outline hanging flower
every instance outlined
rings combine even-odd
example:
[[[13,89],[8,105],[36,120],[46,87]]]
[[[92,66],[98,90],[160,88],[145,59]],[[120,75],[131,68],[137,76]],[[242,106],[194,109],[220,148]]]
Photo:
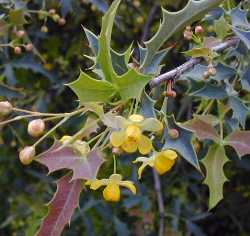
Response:
[[[146,158],[148,157],[140,157],[136,159],[133,163],[143,162],[141,163],[143,164],[139,167],[138,172],[138,177],[140,180],[143,171],[146,166],[149,166],[153,168],[161,175],[171,170],[176,161],[177,157],[177,153],[174,151],[169,149],[159,152],[155,152],[152,157]]]
[[[127,119],[121,116],[116,116],[111,119],[103,121],[105,124],[117,130],[112,132],[110,137],[110,141],[113,146],[119,148],[128,153],[132,153],[137,151],[137,148],[140,153],[144,155],[150,153],[153,147],[152,142],[148,137],[143,134],[144,131],[154,132],[158,132],[162,130],[163,126],[161,122],[154,118],[149,118],[145,119],[142,115],[137,114],[133,114]]]
[[[136,188],[132,181],[124,181],[122,180],[122,176],[119,174],[113,174],[108,178],[110,179],[105,179],[97,180],[99,179],[93,180],[89,180],[84,184],[90,186],[90,189],[95,190],[103,186],[106,186],[103,191],[103,196],[106,201],[113,202],[118,202],[120,199],[120,186],[128,188],[134,194],[136,194]]]

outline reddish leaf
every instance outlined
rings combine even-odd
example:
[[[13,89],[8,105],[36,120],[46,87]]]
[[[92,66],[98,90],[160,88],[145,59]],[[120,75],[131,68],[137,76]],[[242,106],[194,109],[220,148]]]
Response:
[[[61,144],[57,141],[49,150],[41,154],[37,161],[47,167],[49,171],[49,174],[55,171],[62,169],[70,169],[73,171],[73,175],[72,180],[79,179],[92,179],[96,178],[97,173],[100,167],[104,161],[101,154],[98,150],[91,151],[87,156],[82,156],[75,151],[70,147],[66,147],[60,148]]]
[[[184,126],[194,132],[197,138],[201,140],[208,139],[215,140],[213,141],[217,141],[219,140],[219,136],[213,126],[200,119],[196,118],[195,118],[191,120],[187,122],[186,122]]]
[[[242,131],[238,130],[240,131],[235,131],[229,135],[226,139],[226,144],[232,146],[236,151],[240,157],[246,155],[246,154],[250,154],[250,131]]]
[[[36,235],[37,236],[60,236],[65,226],[65,225],[69,223],[75,209],[78,205],[79,199],[80,194],[82,190],[82,180],[75,180],[71,181],[71,178],[68,174],[57,181],[57,190],[53,198],[49,204],[49,210],[48,214],[44,219]]]

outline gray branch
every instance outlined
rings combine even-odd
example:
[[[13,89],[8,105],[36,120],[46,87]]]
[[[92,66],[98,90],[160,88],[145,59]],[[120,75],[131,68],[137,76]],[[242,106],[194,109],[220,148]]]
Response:
[[[149,86],[152,88],[153,88],[159,85],[164,82],[177,77],[190,69],[194,66],[199,63],[204,59],[201,58],[192,58],[186,62],[178,67],[172,70],[160,75],[159,76],[154,78],[149,82]],[[220,52],[230,47],[235,46],[236,46],[239,41],[239,39],[237,38],[233,38],[223,42],[212,48],[212,50],[216,52]]]

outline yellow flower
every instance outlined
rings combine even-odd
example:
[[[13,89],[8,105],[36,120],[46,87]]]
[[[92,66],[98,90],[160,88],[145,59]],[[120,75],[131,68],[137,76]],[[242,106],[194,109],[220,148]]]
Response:
[[[136,194],[136,188],[132,181],[124,181],[122,180],[122,176],[119,174],[113,174],[108,178],[110,179],[105,179],[97,180],[99,179],[93,180],[89,180],[84,184],[90,186],[90,189],[95,190],[103,186],[106,186],[103,191],[103,196],[106,201],[113,202],[118,202],[120,199],[120,186],[128,188],[134,194]]]
[[[118,131],[113,131],[110,137],[110,141],[113,146],[121,149],[128,153],[132,153],[137,151],[137,148],[140,153],[144,155],[150,153],[153,147],[152,142],[148,137],[143,134],[144,131],[154,132],[158,132],[162,130],[163,126],[161,122],[154,118],[150,118],[144,119],[144,117],[138,114],[133,114],[127,119],[117,115],[114,119],[113,124],[109,123],[112,127],[118,129]]]
[[[77,140],[72,143],[71,144],[72,136],[68,136],[67,135],[63,136],[60,140],[60,142],[61,142],[67,146],[71,147],[80,154],[84,156],[90,152],[90,148],[88,143],[84,141],[78,140]]]
[[[171,170],[176,161],[177,157],[177,153],[174,151],[169,149],[159,152],[155,152],[153,156],[148,158],[146,157],[140,157],[136,159],[133,163],[143,162],[141,163],[143,164],[139,167],[138,172],[139,179],[140,179],[143,171],[146,166],[149,166],[155,168],[156,171],[161,175]]]

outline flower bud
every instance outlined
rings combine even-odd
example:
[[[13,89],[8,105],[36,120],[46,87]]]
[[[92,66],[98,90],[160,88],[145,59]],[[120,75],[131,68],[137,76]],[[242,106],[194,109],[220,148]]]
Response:
[[[64,18],[60,18],[58,21],[58,23],[61,27],[62,26],[66,24],[66,20]]]
[[[168,132],[168,136],[169,134],[170,138],[175,139],[179,138],[179,131],[176,129],[169,129]]]
[[[44,26],[41,27],[41,32],[46,33],[48,32],[48,27],[44,25]]]
[[[204,32],[204,28],[200,25],[199,25],[195,27],[195,34],[203,34]]]
[[[56,14],[52,16],[53,21],[58,22],[60,18],[61,17],[57,14]]]
[[[216,68],[214,67],[209,67],[208,70],[209,75],[214,76],[217,74]]]
[[[183,34],[183,37],[187,40],[189,41],[192,40],[193,33],[194,32],[190,31],[185,30]]]
[[[122,154],[122,150],[120,148],[114,147],[112,149],[112,153],[118,155]]]
[[[30,43],[29,43],[25,46],[25,50],[29,52],[33,50],[33,45]]]
[[[16,36],[19,38],[21,38],[25,35],[25,31],[23,30],[19,30],[16,32]]]
[[[209,72],[207,71],[205,71],[203,75],[203,79],[207,80],[210,76]]]
[[[14,53],[18,55],[22,53],[22,51],[21,47],[17,46],[14,48]]]
[[[12,111],[13,107],[10,102],[6,101],[1,101],[0,104],[0,115],[7,115]]]
[[[35,155],[35,148],[32,146],[26,146],[25,148],[21,150],[19,154],[19,158],[22,164],[24,165],[28,165],[32,162]]]
[[[49,12],[50,15],[54,15],[56,12],[56,10],[54,9],[50,9]]]
[[[33,137],[38,137],[42,135],[45,129],[45,122],[41,119],[38,119],[34,120],[30,122],[29,121],[28,128],[28,133]]]

